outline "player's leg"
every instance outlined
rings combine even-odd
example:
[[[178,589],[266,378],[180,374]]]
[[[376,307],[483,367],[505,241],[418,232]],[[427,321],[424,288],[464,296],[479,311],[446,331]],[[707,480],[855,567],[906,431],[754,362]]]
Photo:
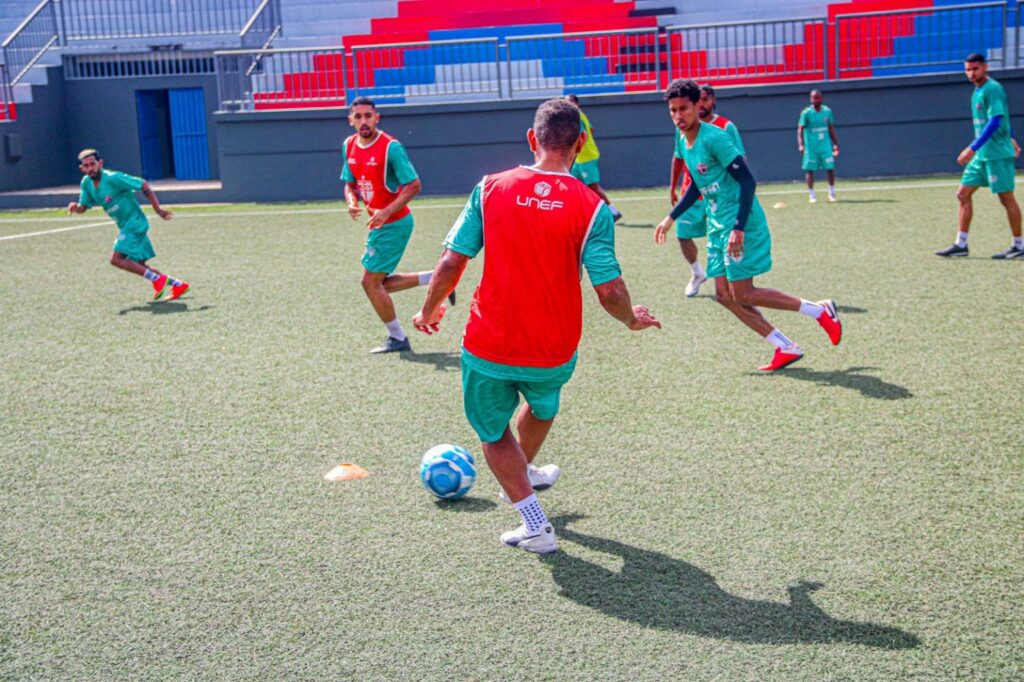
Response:
[[[534,413],[529,403],[524,403],[517,418],[517,429],[518,439],[527,459],[528,463],[532,464],[540,450],[553,424],[554,419],[540,419]]]
[[[407,336],[398,320],[393,301],[384,285],[384,281],[389,274],[385,272],[373,272],[364,269],[361,280],[361,284],[368,299],[379,318],[387,329],[388,336],[381,346],[371,349],[371,353],[381,353],[411,351],[411,345]]]
[[[413,220],[410,214],[402,219],[378,229],[369,231],[364,254],[361,261],[364,269],[361,280],[362,287],[378,316],[387,329],[388,336],[382,345],[369,351],[373,353],[411,351],[411,345],[397,317],[393,301],[383,282],[396,270],[411,236],[413,228]]]
[[[585,184],[607,204],[616,222],[623,217],[621,213],[612,203],[610,199],[604,191],[600,184],[601,179],[598,159],[594,159],[583,163],[575,162],[570,170],[570,174],[577,178]]]
[[[396,273],[388,275],[383,282],[383,286],[387,292],[392,293],[420,286],[425,286],[429,284],[432,278],[433,271],[425,271],[416,273]],[[454,289],[447,297],[449,301],[453,306],[456,302],[456,292]]]
[[[688,298],[698,295],[701,285],[709,278],[698,260],[698,251],[694,239],[707,236],[707,217],[702,200],[698,202],[675,221],[676,234],[684,258],[691,268],[691,277],[685,290],[685,294]]]
[[[944,249],[935,251],[936,255],[947,257],[965,257],[969,255],[968,235],[973,216],[973,194],[981,187],[989,186],[987,170],[984,162],[975,156],[964,169],[956,195],[958,202],[958,231],[953,245]]]
[[[149,268],[143,263],[132,259],[127,255],[116,251],[112,251],[110,259],[110,264],[115,267],[134,274],[145,277],[148,281],[155,281],[159,278],[164,276],[159,271]],[[148,277],[147,273],[152,273]]]
[[[554,485],[560,477],[561,471],[557,465],[549,464],[537,467],[533,463],[549,432],[560,407],[560,395],[562,386],[570,379],[575,368],[575,358],[564,366],[547,370],[537,370],[538,376],[532,380],[519,382],[516,387],[527,400],[520,412],[517,421],[518,440],[526,456],[528,464],[528,476],[534,491],[544,490]]]
[[[834,202],[837,200],[835,186],[835,173],[834,168],[827,168],[826,172],[828,184],[828,196],[830,202]]]
[[[715,278],[716,293],[715,298],[717,302],[731,312],[742,322],[751,329],[763,337],[767,336],[774,328],[757,308],[750,306],[745,306],[737,303],[731,292],[728,280],[725,276]]]
[[[1011,259],[1024,258],[1024,241],[1021,230],[1021,210],[1014,196],[1015,182],[1015,164],[1013,158],[988,161],[988,167],[992,191],[997,195],[1006,212],[1012,238],[1010,247],[992,256],[997,259]]]
[[[147,266],[147,262],[156,255],[146,230],[137,231],[129,229],[125,229],[120,232],[116,241],[111,255],[110,262],[114,267],[141,276],[152,284],[154,295],[154,300],[158,300],[164,296],[168,285],[172,286],[172,295],[175,286],[180,287],[183,283]],[[183,286],[187,291],[187,283]]]

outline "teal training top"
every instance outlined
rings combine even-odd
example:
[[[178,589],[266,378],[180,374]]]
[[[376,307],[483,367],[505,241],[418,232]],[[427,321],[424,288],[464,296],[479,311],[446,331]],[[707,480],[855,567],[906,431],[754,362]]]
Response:
[[[120,172],[102,169],[98,186],[94,185],[92,178],[87,175],[82,178],[78,203],[88,208],[100,206],[122,231],[145,232],[150,226],[134,193],[141,189],[146,180]]]

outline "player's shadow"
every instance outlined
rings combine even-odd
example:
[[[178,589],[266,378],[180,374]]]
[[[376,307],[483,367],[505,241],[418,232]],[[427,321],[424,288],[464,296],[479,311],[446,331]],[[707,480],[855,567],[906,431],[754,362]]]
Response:
[[[467,497],[459,500],[435,500],[434,504],[437,509],[441,511],[478,513],[490,511],[497,507],[497,503],[491,500],[477,497]]]
[[[616,224],[616,228],[623,227],[621,228],[640,229],[653,229],[657,225],[648,223],[631,223],[621,222]]]
[[[910,649],[920,646],[919,637],[897,628],[878,624],[835,619],[813,603],[810,594],[824,586],[818,583],[803,581],[789,587],[789,603],[752,599],[730,594],[719,586],[714,576],[690,563],[656,552],[570,530],[566,526],[580,516],[554,518],[560,539],[621,559],[622,569],[614,571],[565,551],[543,556],[562,595],[582,605],[616,618],[644,626],[751,644],[849,643],[884,649]]]
[[[460,353],[452,352],[440,352],[426,353],[404,352],[400,354],[401,360],[422,364],[433,365],[438,371],[456,371],[460,369],[461,363]]]
[[[844,204],[864,204],[887,203],[899,203],[899,200],[887,199],[850,199],[843,197],[845,198],[840,198],[839,203]]]
[[[856,390],[866,397],[881,400],[899,400],[913,398],[913,393],[905,387],[885,381],[877,377],[861,373],[879,369],[875,367],[851,367],[844,370],[828,371],[819,371],[806,368],[794,367],[777,372],[773,372],[768,376],[796,379],[831,386],[836,386]]]
[[[189,307],[188,303],[180,301],[170,302],[162,302],[154,301],[146,304],[127,308],[119,311],[118,315],[124,315],[134,312],[143,312],[158,315],[192,312],[200,312],[211,309],[215,306],[207,304],[193,308]]]
[[[868,310],[860,307],[844,305],[837,305],[836,308],[837,312],[844,314],[863,314],[868,312]]]

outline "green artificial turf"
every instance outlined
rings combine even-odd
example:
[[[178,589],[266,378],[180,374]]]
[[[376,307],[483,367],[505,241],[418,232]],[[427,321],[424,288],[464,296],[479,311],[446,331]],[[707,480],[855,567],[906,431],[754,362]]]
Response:
[[[841,203],[809,205],[798,186],[766,186],[760,191],[772,225],[775,270],[760,282],[809,299],[835,298],[845,326],[844,342],[834,349],[812,319],[770,310],[768,318],[806,350],[804,361],[774,376],[757,373],[772,348],[715,303],[707,286],[695,300],[682,297],[688,275],[675,243],[654,247],[651,226],[668,210],[667,192],[612,192],[626,217],[616,230],[620,259],[635,302],[650,306],[665,329],[633,334],[603,313],[585,278],[586,321],[576,376],[563,392],[563,409],[538,462],[561,464],[564,478],[540,499],[560,531],[562,552],[542,558],[498,546],[498,535],[520,521],[496,499],[497,488],[462,412],[457,347],[481,264],[473,262],[439,336],[413,336],[414,355],[369,356],[385,335],[358,283],[364,230],[336,204],[186,208],[151,231],[161,269],[190,280],[194,291],[178,302],[150,303],[148,284],[105,264],[115,228],[100,226],[0,242],[0,679],[776,680],[1019,679],[1024,673],[1024,432],[1022,355],[1024,263],[989,260],[1009,242],[1004,215],[995,198],[978,192],[970,259],[941,260],[931,252],[950,243],[955,232],[955,180],[840,182]],[[421,453],[438,442],[465,444],[477,457],[480,479],[466,501],[441,504],[430,499],[416,477]],[[416,201],[417,228],[401,269],[430,269],[464,197]],[[99,212],[66,220],[53,211],[0,216],[0,237],[103,221]],[[340,462],[355,462],[373,473],[366,480],[328,483],[321,476]],[[406,330],[425,293],[420,288],[394,296]]]

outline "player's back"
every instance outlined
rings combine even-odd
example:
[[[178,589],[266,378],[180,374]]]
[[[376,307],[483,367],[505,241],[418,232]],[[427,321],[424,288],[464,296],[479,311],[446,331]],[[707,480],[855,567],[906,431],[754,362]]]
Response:
[[[566,173],[554,173],[520,167],[486,177],[482,184],[483,242],[486,250],[482,280],[475,294],[466,331],[465,346],[470,352],[493,362],[522,366],[553,367],[567,362],[576,351],[582,328],[582,295],[580,286],[582,253],[590,229],[603,202],[581,182]]]

